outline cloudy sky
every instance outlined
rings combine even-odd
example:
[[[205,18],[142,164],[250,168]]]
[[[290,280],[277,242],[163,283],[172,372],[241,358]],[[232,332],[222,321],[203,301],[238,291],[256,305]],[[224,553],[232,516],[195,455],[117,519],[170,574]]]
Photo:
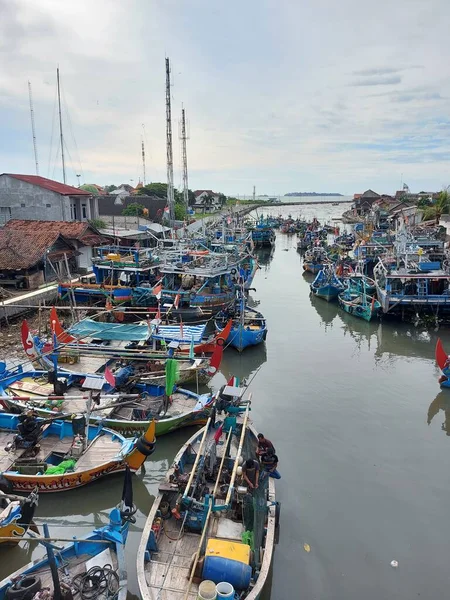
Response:
[[[165,180],[165,55],[171,58],[175,185],[181,185],[178,121],[183,102],[189,121],[188,159],[191,188],[210,188],[230,194],[251,194],[255,184],[258,193],[281,194],[291,191],[340,192],[347,195],[370,188],[389,194],[399,188],[402,178],[414,191],[437,189],[450,184],[450,7],[447,0],[243,0],[157,0],[0,0],[0,172],[35,173],[27,83],[31,80],[35,114],[40,175],[62,180],[56,121],[56,66],[60,65],[63,94],[63,121],[67,148],[68,183],[76,184],[78,172],[82,182],[104,184],[137,181],[142,177],[140,142],[144,135],[147,154],[147,181]]]

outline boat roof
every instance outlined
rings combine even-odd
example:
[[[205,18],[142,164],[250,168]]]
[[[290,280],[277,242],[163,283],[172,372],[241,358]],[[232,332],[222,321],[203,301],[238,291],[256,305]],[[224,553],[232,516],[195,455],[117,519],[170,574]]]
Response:
[[[73,335],[80,338],[85,338],[89,337],[106,341],[125,341],[134,342],[145,341],[150,337],[157,340],[185,342],[190,343],[193,337],[195,343],[201,342],[207,324],[193,325],[183,325],[181,329],[180,324],[170,325],[162,325],[152,322],[150,331],[147,322],[142,322],[133,324],[105,323],[97,322],[91,319],[85,319],[75,324],[68,331]]]

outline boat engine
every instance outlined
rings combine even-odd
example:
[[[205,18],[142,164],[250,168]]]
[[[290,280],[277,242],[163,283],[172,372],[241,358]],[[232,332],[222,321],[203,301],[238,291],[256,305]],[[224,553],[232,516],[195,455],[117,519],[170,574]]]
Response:
[[[114,374],[116,384],[116,388],[117,388],[126,384],[131,376],[133,375],[134,370],[132,366],[123,366],[118,369]]]
[[[31,448],[37,445],[42,432],[41,424],[33,414],[22,414],[18,416],[19,423],[17,428],[18,432],[14,437],[12,441],[7,444],[4,450],[8,452],[14,449],[19,448],[24,449]]]

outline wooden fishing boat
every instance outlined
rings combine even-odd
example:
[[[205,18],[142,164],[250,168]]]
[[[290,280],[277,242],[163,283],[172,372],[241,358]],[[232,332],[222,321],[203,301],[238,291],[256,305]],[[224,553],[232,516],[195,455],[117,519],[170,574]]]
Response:
[[[241,352],[246,348],[251,346],[255,346],[265,341],[268,333],[265,317],[260,312],[247,306],[243,305],[238,312],[232,322],[231,330],[225,341],[225,343]],[[216,316],[215,323],[216,332],[222,333],[229,319],[229,313]]]
[[[55,384],[48,381],[49,372],[41,370],[34,370],[11,373],[7,371],[0,374],[0,398],[9,411],[18,413],[32,409],[39,416],[45,418],[61,415],[61,419],[70,421],[75,413],[84,412],[90,391],[95,390],[98,404],[89,415],[89,423],[95,427],[101,423],[106,427],[127,436],[140,435],[146,431],[153,419],[155,419],[157,436],[163,435],[181,427],[196,425],[204,425],[209,415],[212,399],[211,394],[198,394],[186,389],[172,386],[172,393],[166,394],[165,386],[129,382],[130,372],[126,366],[111,374],[114,386],[107,382],[102,374],[90,375],[58,370],[56,389]]]
[[[381,305],[375,296],[369,296],[364,292],[355,292],[350,289],[348,289],[338,295],[339,306],[346,312],[356,317],[369,321],[377,315],[381,308]]]
[[[0,490],[0,544],[6,545],[17,544],[27,532],[29,528],[38,531],[33,524],[33,519],[38,500],[38,496],[37,492],[33,491],[26,497],[15,496]],[[11,487],[5,479],[6,488]]]
[[[74,537],[70,540],[57,538],[50,538],[48,525],[44,524],[44,538],[35,538],[46,547],[46,556],[39,558],[14,572],[0,582],[0,600],[26,600],[36,597],[55,598],[72,598],[72,591],[80,594],[81,599],[103,597],[118,600],[127,600],[127,570],[124,549],[130,523],[135,523],[131,478],[129,469],[125,475],[124,489],[121,503],[110,512],[108,525],[94,529],[91,533],[83,537]],[[54,544],[59,541],[67,542],[64,546]]]
[[[435,357],[436,361],[442,373],[438,381],[441,387],[446,388],[450,388],[450,362],[449,358],[442,345],[442,341],[438,338],[435,349]]]
[[[313,282],[310,285],[311,293],[314,295],[327,301],[331,301],[337,298],[339,294],[345,290],[345,287],[343,283],[337,276],[333,267],[327,265],[321,270],[320,270]]]
[[[304,258],[303,263],[303,267],[304,271],[314,274],[318,274],[319,271],[323,269],[325,264],[329,263],[327,254],[324,248],[318,246],[312,248],[306,252]]]
[[[173,465],[162,482],[144,527],[137,555],[137,573],[141,600],[194,600],[204,596],[200,594],[206,580],[218,585],[226,583],[230,598],[234,598],[234,590],[238,591],[240,599],[255,600],[260,597],[269,573],[274,547],[280,507],[276,502],[274,480],[267,476],[260,478],[259,487],[251,493],[240,480],[242,459],[256,459],[257,434],[248,421],[248,407],[242,416],[243,388],[227,386],[220,391],[217,399],[225,416],[223,421],[214,423],[210,420],[204,428],[191,437],[176,455]]]
[[[127,439],[119,434],[101,426],[87,425],[85,415],[80,415],[71,422],[51,419],[47,420],[40,419],[31,414],[21,415],[0,413],[0,470],[7,481],[11,482],[13,491],[22,492],[37,489],[41,493],[65,491],[86,485],[104,476],[126,470],[127,465],[132,471],[137,471],[154,450],[155,434],[155,425],[153,421],[145,433],[139,438]]]

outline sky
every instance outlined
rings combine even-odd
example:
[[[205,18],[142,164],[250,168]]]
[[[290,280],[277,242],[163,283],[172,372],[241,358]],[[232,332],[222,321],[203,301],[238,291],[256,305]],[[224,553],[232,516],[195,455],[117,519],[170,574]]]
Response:
[[[28,90],[31,81],[40,175],[62,181],[56,97],[56,67],[61,68],[62,112],[68,184],[87,183],[136,185],[143,176],[141,140],[146,144],[146,181],[166,181],[165,88],[165,56],[170,58],[172,70],[172,121],[174,145],[174,184],[181,188],[181,150],[179,124],[182,104],[187,112],[189,138],[187,144],[190,189],[210,189],[230,195],[251,195],[255,185],[257,194],[279,195],[295,191],[336,192],[352,195],[370,188],[380,193],[394,193],[404,181],[413,192],[437,190],[450,184],[450,7],[447,0],[261,0],[229,1],[193,0],[0,0],[0,172],[35,174]]]

